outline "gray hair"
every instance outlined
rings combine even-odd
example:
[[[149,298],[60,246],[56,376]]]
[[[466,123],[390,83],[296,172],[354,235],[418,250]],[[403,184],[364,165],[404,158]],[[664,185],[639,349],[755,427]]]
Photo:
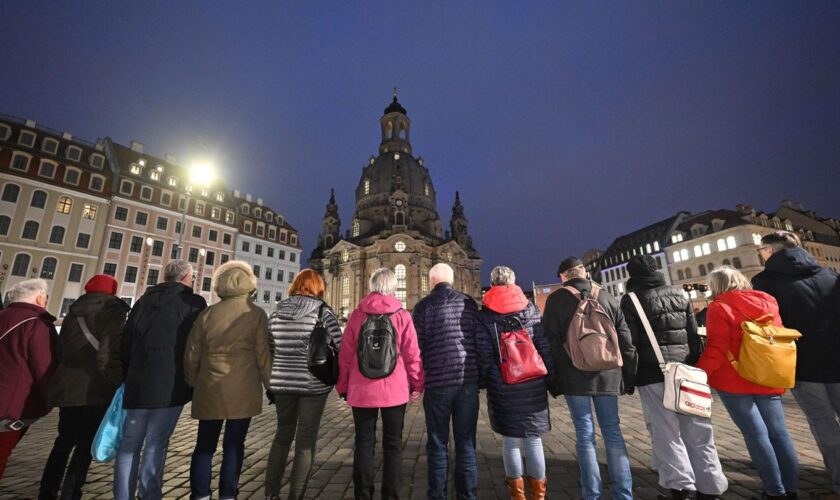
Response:
[[[429,271],[429,276],[430,282],[437,283],[447,283],[451,284],[454,283],[454,272],[451,266],[445,263],[437,263]]]
[[[586,278],[587,271],[583,265],[579,265],[570,268],[560,273],[567,280],[578,278]]]
[[[8,293],[10,303],[21,302],[34,303],[35,298],[41,294],[48,295],[48,285],[45,279],[38,278],[21,281],[12,286]]]
[[[493,268],[490,275],[492,285],[511,285],[515,284],[516,277],[514,272],[511,268],[504,266],[498,266]]]
[[[789,248],[801,247],[801,239],[794,233],[786,231],[777,231],[772,233],[764,235],[761,240],[762,244],[772,248],[773,252],[777,252]]]
[[[179,260],[170,261],[164,268],[164,281],[169,282],[180,282],[188,275],[193,274],[193,269],[191,264],[184,260],[179,259]]]
[[[724,265],[717,268],[709,275],[708,280],[709,289],[713,297],[726,292],[734,290],[751,290],[752,286],[749,280],[739,271],[733,267]]]
[[[397,281],[395,274],[388,268],[383,267],[376,270],[372,273],[369,281],[369,285],[371,292],[377,292],[386,295],[390,295],[392,296],[396,294]]]

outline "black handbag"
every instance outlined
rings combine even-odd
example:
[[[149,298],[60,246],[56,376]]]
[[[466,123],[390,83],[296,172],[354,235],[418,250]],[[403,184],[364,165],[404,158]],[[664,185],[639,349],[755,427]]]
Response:
[[[324,322],[324,311],[326,304],[323,302],[318,311],[318,317],[309,339],[307,366],[309,372],[319,380],[326,385],[331,386],[335,385],[338,379],[339,370],[338,363],[338,349]]]

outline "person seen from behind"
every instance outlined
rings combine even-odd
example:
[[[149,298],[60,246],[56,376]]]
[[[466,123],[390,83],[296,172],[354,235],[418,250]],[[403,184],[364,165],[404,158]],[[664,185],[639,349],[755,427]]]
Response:
[[[397,279],[389,268],[380,268],[373,272],[369,281],[370,292],[349,316],[339,354],[339,378],[335,389],[352,409],[355,429],[355,443],[353,465],[354,494],[356,499],[372,499],[374,494],[374,449],[377,420],[381,414],[383,456],[382,499],[399,499],[402,482],[402,435],[406,405],[419,399],[424,389],[424,373],[414,325],[410,315],[396,297]],[[395,364],[391,373],[379,378],[370,378],[364,374],[359,362],[368,362],[375,354],[365,347],[365,343],[375,343],[375,350],[391,350],[386,344],[390,343],[391,335],[386,331],[395,333],[396,355]],[[390,329],[384,325],[385,320],[391,323]],[[371,358],[366,357],[362,352],[370,354]]]
[[[42,474],[39,496],[40,500],[63,499],[80,500],[91,460],[91,446],[100,424],[116,391],[123,379],[119,356],[120,338],[130,307],[121,299],[117,297],[118,283],[112,276],[101,274],[92,277],[84,287],[85,293],[72,304],[63,320],[59,338],[60,356],[56,371],[51,380],[48,393],[49,406],[59,408],[58,434]]]
[[[796,384],[791,391],[806,417],[831,479],[834,493],[840,494],[840,374],[836,361],[840,358],[840,278],[834,270],[820,266],[816,259],[802,247],[800,239],[793,233],[778,231],[763,236],[758,251],[766,263],[763,271],[753,277],[752,284],[754,288],[772,295],[778,302],[781,319],[785,327],[798,330],[803,336],[797,341]]]
[[[478,310],[475,300],[453,287],[454,277],[453,269],[445,263],[438,263],[429,270],[430,293],[416,305],[412,314],[416,330],[426,376],[423,400],[427,432],[428,499],[432,500],[448,498],[447,488],[449,465],[448,447],[451,422],[455,448],[454,482],[456,497],[460,500],[475,499],[478,479],[475,453],[477,420],[479,407],[477,362],[475,348],[475,326]]]
[[[0,379],[0,479],[2,479],[7,462],[13,450],[32,424],[38,419],[49,413],[50,409],[47,403],[48,387],[57,362],[57,335],[54,325],[56,318],[45,310],[48,300],[48,285],[44,279],[29,279],[14,284],[8,292],[10,304],[0,312],[0,365],[2,372]]]
[[[137,496],[147,500],[158,500],[162,498],[163,474],[169,441],[185,404],[192,399],[192,390],[185,380],[183,363],[187,337],[197,317],[207,306],[205,299],[194,293],[192,286],[194,278],[192,265],[183,260],[173,260],[164,267],[164,282],[148,288],[132,309],[122,333],[121,346],[121,360],[125,378],[123,406],[127,411],[114,469],[113,495],[116,500],[132,500]]]
[[[515,273],[510,267],[498,266],[491,271],[491,288],[484,296],[476,328],[476,347],[479,369],[479,384],[486,388],[487,406],[492,430],[502,436],[502,454],[506,481],[511,499],[525,500],[526,481],[530,493],[528,498],[535,500],[546,498],[546,467],[541,435],[551,431],[549,415],[546,376],[514,384],[505,383],[500,367],[501,357],[500,336],[513,323],[526,331],[547,369],[549,378],[553,375],[549,343],[543,331],[539,311],[515,283]]]
[[[277,309],[269,319],[269,340],[272,362],[269,392],[274,402],[277,414],[277,427],[269,455],[264,486],[266,500],[280,500],[281,483],[287,464],[288,455],[293,442],[295,449],[289,480],[289,500],[299,500],[304,499],[315,457],[317,440],[321,420],[328,397],[333,387],[323,383],[308,370],[308,349],[311,335],[319,318],[337,346],[341,346],[342,332],[334,312],[323,300],[325,285],[323,280],[316,271],[305,269],[296,275],[288,291],[289,297],[278,304]]]
[[[737,373],[730,359],[738,360],[743,337],[741,326],[743,322],[770,316],[774,325],[782,326],[776,301],[766,293],[753,290],[748,279],[737,270],[729,266],[720,266],[709,275],[708,281],[713,300],[709,306],[707,318],[707,347],[696,366],[707,372],[709,385],[715,389],[732,419],[742,433],[753,465],[757,470],[763,486],[762,497],[766,499],[793,498],[797,496],[799,467],[796,452],[786,427],[781,397],[785,389],[767,387],[746,380]]]
[[[638,353],[638,368],[635,382],[640,394],[642,406],[651,433],[653,461],[658,467],[659,485],[668,490],[668,494],[660,495],[660,499],[682,500],[690,498],[691,492],[696,490],[698,500],[716,499],[727,490],[728,482],[722,471],[710,419],[670,411],[663,406],[664,376],[640,317],[629,295],[621,298],[621,306]],[[666,363],[676,362],[694,365],[701,355],[701,345],[691,303],[679,288],[667,285],[663,274],[659,272],[656,260],[648,255],[632,256],[626,266],[630,276],[626,291],[635,293],[650,324]]]

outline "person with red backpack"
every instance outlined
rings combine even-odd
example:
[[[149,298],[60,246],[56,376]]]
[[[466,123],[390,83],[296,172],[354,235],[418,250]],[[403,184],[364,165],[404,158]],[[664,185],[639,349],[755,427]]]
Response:
[[[382,499],[399,499],[402,482],[402,431],[407,402],[418,401],[424,389],[425,380],[417,337],[411,316],[396,297],[397,278],[389,268],[380,268],[373,272],[369,281],[370,292],[350,315],[339,350],[339,377],[335,389],[352,409],[355,428],[355,444],[353,464],[354,495],[356,499],[372,499],[374,492],[374,448],[377,419],[381,413],[383,454]]]
[[[488,413],[492,430],[502,436],[503,459],[507,485],[511,499],[524,500],[526,481],[530,492],[530,500],[546,499],[546,470],[541,435],[551,431],[546,380],[553,371],[548,340],[544,335],[538,310],[515,283],[515,272],[508,267],[498,266],[491,271],[491,288],[484,296],[475,335],[477,357],[479,368],[479,386],[486,389]]]
[[[564,394],[575,427],[577,457],[580,470],[581,496],[584,500],[601,499],[601,476],[597,457],[594,421],[595,413],[603,436],[612,486],[612,499],[633,499],[631,470],[618,412],[618,395],[633,394],[637,361],[636,350],[619,304],[612,296],[588,279],[582,262],[577,257],[569,257],[561,262],[557,273],[565,285],[551,294],[547,299],[543,321],[543,327],[550,341],[552,357],[556,368],[554,381],[560,394]]]

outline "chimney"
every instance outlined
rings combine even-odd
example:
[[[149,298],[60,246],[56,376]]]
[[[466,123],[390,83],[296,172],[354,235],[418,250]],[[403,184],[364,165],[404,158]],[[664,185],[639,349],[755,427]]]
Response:
[[[31,128],[35,128],[36,126],[36,122],[33,120],[26,120],[25,122],[25,126]]]
[[[257,198],[257,204],[260,206],[264,205],[263,204],[263,199],[261,198]]]
[[[240,191],[237,189],[233,191],[233,197],[238,198],[240,198]]]
[[[130,149],[136,152],[143,153],[144,147],[143,143],[133,140],[131,141],[130,142]]]
[[[252,197],[251,194],[246,194],[246,198],[245,196],[247,202],[251,202],[252,201]]]
[[[169,153],[166,153],[165,156],[165,161],[168,163],[173,164],[177,164],[177,158],[173,155]]]
[[[72,140],[73,137],[71,133],[67,132],[63,132],[62,134],[62,138],[66,140]]]
[[[95,145],[95,149],[100,152],[104,150],[104,145],[101,139],[98,139]]]

